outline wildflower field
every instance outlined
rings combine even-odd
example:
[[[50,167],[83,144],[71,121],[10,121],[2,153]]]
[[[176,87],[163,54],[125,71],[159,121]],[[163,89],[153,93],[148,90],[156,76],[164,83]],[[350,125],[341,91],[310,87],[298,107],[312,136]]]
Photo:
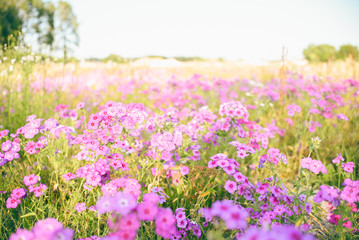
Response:
[[[155,67],[97,63],[64,65],[43,61],[32,55],[16,55],[16,51],[1,55],[0,74],[0,126],[0,169],[0,238],[13,240],[50,239],[247,239],[255,240],[268,239],[359,239],[359,175],[358,171],[359,147],[359,81],[352,74],[352,65],[344,62],[332,64],[293,66],[272,65],[239,67],[229,63],[188,63],[175,67]]]

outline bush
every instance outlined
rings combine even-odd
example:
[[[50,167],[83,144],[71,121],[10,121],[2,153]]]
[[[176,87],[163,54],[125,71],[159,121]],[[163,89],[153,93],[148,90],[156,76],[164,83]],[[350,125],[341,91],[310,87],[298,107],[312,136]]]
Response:
[[[331,59],[335,59],[334,58],[336,55],[336,51],[335,47],[328,44],[314,45],[312,44],[307,47],[307,48],[303,50],[303,54],[306,60],[307,60],[310,62],[326,62]]]
[[[345,44],[347,45],[342,45],[337,52],[336,57],[338,59],[344,60],[351,56],[354,60],[359,60],[359,51],[357,46],[354,46],[350,44]]]

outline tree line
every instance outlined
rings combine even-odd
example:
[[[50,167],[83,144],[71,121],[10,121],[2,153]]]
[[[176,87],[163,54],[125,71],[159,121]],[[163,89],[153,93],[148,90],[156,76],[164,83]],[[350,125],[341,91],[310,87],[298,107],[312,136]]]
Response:
[[[0,0],[0,45],[5,46],[8,44],[10,39],[16,39],[20,44],[25,45],[31,44],[35,51],[41,54],[50,54],[61,50],[65,62],[69,54],[79,44],[78,25],[77,19],[70,4],[63,0],[59,1],[56,5],[51,2],[45,2],[42,0]]]
[[[303,50],[303,55],[305,59],[312,63],[323,62],[325,62],[337,60],[345,60],[348,58],[350,58],[358,62],[359,58],[359,51],[357,46],[354,46],[350,44],[346,44],[341,46],[337,49],[333,46],[328,44],[324,44],[316,45],[310,44],[307,48]]]

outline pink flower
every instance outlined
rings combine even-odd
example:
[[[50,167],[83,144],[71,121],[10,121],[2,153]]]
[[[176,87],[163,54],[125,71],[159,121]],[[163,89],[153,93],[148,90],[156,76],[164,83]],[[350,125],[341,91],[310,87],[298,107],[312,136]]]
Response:
[[[114,199],[112,197],[104,196],[98,201],[97,200],[96,206],[96,210],[100,213],[98,214],[103,214],[109,212],[113,210],[114,203]]]
[[[74,233],[72,229],[67,228],[65,229],[61,229],[57,231],[54,232],[51,238],[52,239],[70,240],[74,239],[73,238]]]
[[[246,218],[250,215],[247,212],[247,211],[239,209],[238,207],[232,207],[231,211],[227,212],[228,213],[223,216],[223,220],[224,220],[228,229],[243,229],[247,227],[247,222]]]
[[[344,182],[345,186],[346,185],[343,190],[340,194],[340,198],[346,201],[351,204],[355,204],[354,203],[359,201],[359,181],[353,181],[349,179],[345,179]]]
[[[303,158],[301,161],[301,167],[303,168],[310,169],[308,168],[312,165],[311,164],[312,159],[308,157],[309,158]]]
[[[15,199],[19,199],[25,196],[26,196],[26,189],[22,188],[17,188],[19,189],[13,189],[12,191],[11,198]]]
[[[157,194],[150,192],[152,193],[147,193],[143,195],[143,200],[146,202],[152,202],[157,204],[160,200],[160,198]]]
[[[290,118],[286,118],[285,121],[291,126],[293,126],[293,120]]]
[[[255,170],[257,166],[255,165],[257,164],[250,164],[249,167],[251,170]]]
[[[246,181],[247,179],[248,178],[241,173],[242,172],[238,172],[233,175],[233,176],[236,182],[242,183]]]
[[[75,210],[80,213],[85,210],[86,210],[86,204],[84,203],[77,203],[75,207]]]
[[[4,142],[3,142],[1,146],[1,150],[4,152],[9,151],[12,147],[12,143],[13,145],[12,141],[8,140]]]
[[[229,175],[231,175],[235,173],[236,171],[235,170],[235,166],[232,164],[222,169]]]
[[[294,110],[288,110],[288,116],[294,116],[295,112]]]
[[[181,211],[177,212],[178,208],[176,211],[175,217],[177,221],[181,220],[185,220],[186,218],[185,212]]]
[[[6,202],[6,207],[9,208],[16,208],[21,202],[19,199],[15,198],[8,198]]]
[[[37,183],[39,179],[39,177],[34,174],[32,174],[28,176],[25,176],[23,180],[25,185],[28,186],[33,185]]]
[[[237,153],[237,157],[243,159],[247,156],[249,155],[246,153],[246,150],[238,150]]]
[[[344,158],[340,155],[342,154],[337,154],[337,157],[332,160],[333,163],[338,164],[342,161],[344,161]]]
[[[170,238],[176,231],[175,225],[175,221],[176,221],[171,209],[169,208],[160,208],[155,221],[156,229],[156,233],[164,238]]]
[[[177,227],[182,228],[186,228],[186,227],[188,223],[187,219],[181,219],[177,220]]]
[[[72,239],[73,235],[73,230],[69,229],[64,229],[62,224],[55,219],[51,218],[46,218],[48,219],[38,221],[32,231],[35,235],[35,239],[61,239],[68,240]]]
[[[64,177],[66,181],[69,181],[78,177],[74,174],[70,172],[66,174],[64,174],[62,175],[63,179]]]
[[[351,229],[352,228],[352,224],[351,221],[345,221],[349,219],[348,218],[344,218],[343,221],[344,221],[343,226],[344,227],[349,228],[347,229]]]
[[[135,239],[137,234],[136,231],[124,230],[126,231],[120,230],[112,234],[109,234],[108,236],[109,238],[107,239],[112,240],[133,240]]]
[[[78,109],[84,108],[85,104],[84,102],[79,102],[76,106],[77,110]]]
[[[318,174],[321,172],[324,174],[328,173],[325,167],[322,163],[322,162],[318,160],[314,160],[310,158],[303,158],[301,161],[301,167],[304,168],[308,169],[313,172],[313,173]]]
[[[118,187],[112,182],[110,182],[106,184],[102,186],[101,185],[101,190],[104,194],[104,196],[114,196],[118,189]]]
[[[321,161],[317,160],[312,160],[310,166],[309,165],[309,170],[316,174],[319,174],[321,171],[324,175],[326,172],[326,170],[324,166]]]
[[[233,181],[229,180],[228,179],[224,187],[229,193],[234,193],[237,189],[237,183]]]
[[[33,190],[35,197],[41,197],[39,196],[43,195],[43,189],[40,187],[34,187]]]
[[[223,201],[218,201],[214,202],[211,208],[211,214],[215,216],[218,216],[222,218],[222,216],[224,216],[230,212],[233,206],[233,205],[232,201],[228,200],[221,200]]]
[[[233,102],[228,102],[220,105],[219,112],[220,115],[222,116],[226,115],[233,118],[240,118],[244,120],[248,120],[249,116],[249,114],[247,110],[240,102],[236,101],[231,101]]]
[[[137,231],[137,230],[141,225],[139,220],[138,219],[136,214],[135,213],[131,213],[127,215],[122,217],[119,224],[119,228],[120,230]]]
[[[338,114],[336,115],[337,119],[348,121],[349,121],[348,117],[346,115],[342,114]]]
[[[186,166],[182,166],[180,169],[181,174],[184,176],[188,174],[189,172],[189,168]]]
[[[93,186],[95,186],[99,185],[100,181],[101,181],[101,177],[99,173],[98,172],[94,172],[92,173],[87,176],[86,177],[86,184]]]
[[[215,160],[210,160],[208,163],[208,167],[210,168],[214,168],[218,166],[217,161]]]
[[[30,240],[34,239],[34,234],[31,232],[25,229],[18,228],[17,231],[10,236],[9,240]]]
[[[336,215],[332,214],[328,220],[328,222],[332,223],[336,225],[338,225],[338,222],[341,216],[342,215]]]
[[[117,192],[114,197],[114,210],[121,214],[122,215],[126,215],[137,206],[136,200],[135,199],[132,194],[129,193]]]
[[[267,189],[269,186],[269,184],[265,183],[261,184],[260,184],[256,190],[256,192],[262,195],[266,193]]]
[[[344,171],[351,173],[353,172],[353,169],[355,166],[354,162],[348,162],[346,163],[342,163],[342,167]]]
[[[156,203],[148,201],[143,201],[145,202],[140,203],[137,207],[138,218],[142,221],[150,221],[154,220],[158,212],[158,208]]]

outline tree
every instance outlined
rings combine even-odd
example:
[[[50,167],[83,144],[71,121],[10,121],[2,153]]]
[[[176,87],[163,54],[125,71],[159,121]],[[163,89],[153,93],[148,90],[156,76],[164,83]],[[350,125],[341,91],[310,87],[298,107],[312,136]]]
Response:
[[[310,62],[326,62],[331,59],[335,59],[334,58],[336,54],[336,50],[335,47],[328,44],[315,45],[311,44],[307,47],[307,48],[303,50],[303,54],[305,58],[306,59]]]
[[[352,57],[355,60],[359,60],[359,51],[357,46],[349,45],[351,44],[341,45],[336,55],[337,59],[344,60],[348,58],[348,57]]]
[[[55,27],[54,22],[55,9],[54,5],[50,2],[43,2],[43,0],[17,0],[17,6],[20,12],[20,15],[24,23],[22,28],[23,36],[23,43],[32,45],[33,50],[37,50],[40,52],[47,48],[49,51],[53,51],[54,35],[54,31]]]
[[[74,46],[78,46],[79,42],[78,29],[78,23],[75,15],[70,4],[64,1],[60,1],[55,11],[56,18],[58,21],[58,25],[56,26],[57,30],[57,35],[58,39],[61,44],[62,51],[63,51],[64,62],[66,63],[68,57],[68,53],[71,52]]]
[[[22,28],[23,22],[19,14],[19,11],[13,1],[5,0],[0,0],[0,44],[1,46],[7,43],[8,41],[8,37],[11,35],[16,35],[20,32]]]

